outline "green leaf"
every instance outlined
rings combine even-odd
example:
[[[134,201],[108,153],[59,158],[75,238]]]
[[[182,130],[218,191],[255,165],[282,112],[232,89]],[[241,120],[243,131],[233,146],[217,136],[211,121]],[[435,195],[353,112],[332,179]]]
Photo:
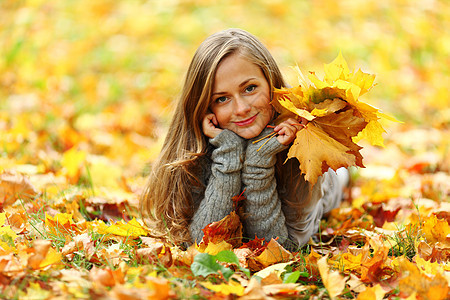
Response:
[[[215,255],[216,259],[222,262],[225,262],[235,264],[240,270],[245,273],[249,279],[250,277],[250,273],[248,269],[241,267],[240,263],[238,258],[234,252],[230,250],[224,250]]]
[[[283,283],[296,283],[300,276],[300,272],[299,271],[295,271],[295,272],[286,273],[284,276]]]
[[[221,265],[215,260],[217,260],[216,256],[211,255],[207,253],[201,253],[195,256],[194,261],[191,265],[191,270],[195,276],[202,276],[206,277],[211,274],[217,274],[221,273],[227,281],[234,272],[232,270]]]
[[[222,262],[232,263],[238,265],[236,266],[240,266],[239,260],[234,252],[230,250],[223,250],[215,255],[216,259]]]

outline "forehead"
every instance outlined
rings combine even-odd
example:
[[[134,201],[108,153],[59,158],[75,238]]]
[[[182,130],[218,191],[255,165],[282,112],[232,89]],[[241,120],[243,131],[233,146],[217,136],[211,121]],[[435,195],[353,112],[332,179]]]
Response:
[[[265,78],[263,73],[260,67],[251,61],[246,57],[239,53],[235,53],[223,59],[219,64],[215,74],[214,83],[214,89],[224,86],[232,84],[239,84],[243,81],[253,78],[261,80]]]

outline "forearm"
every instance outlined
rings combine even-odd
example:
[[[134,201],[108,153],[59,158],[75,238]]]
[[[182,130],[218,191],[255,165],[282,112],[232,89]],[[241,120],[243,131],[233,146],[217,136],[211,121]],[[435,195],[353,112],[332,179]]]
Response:
[[[241,189],[241,172],[244,153],[244,140],[239,137],[231,131],[225,130],[215,138],[210,140],[210,143],[217,148],[213,151],[212,156],[211,174],[207,183],[203,199],[201,200],[197,209],[193,217],[189,228],[192,241],[199,243],[203,236],[202,229],[207,225],[223,218],[231,212],[233,208],[232,197],[239,194]]]
[[[254,238],[255,234],[260,238],[264,237],[267,241],[272,238],[279,237],[282,244],[288,235],[285,223],[285,217],[281,208],[281,201],[279,200],[275,175],[276,154],[286,148],[273,138],[269,141],[257,151],[266,140],[254,144],[249,140],[246,152],[246,159],[243,166],[242,173],[242,181],[244,185],[246,199],[245,209],[247,216],[245,223],[246,231],[250,238]],[[260,136],[267,134],[269,130],[265,130]]]

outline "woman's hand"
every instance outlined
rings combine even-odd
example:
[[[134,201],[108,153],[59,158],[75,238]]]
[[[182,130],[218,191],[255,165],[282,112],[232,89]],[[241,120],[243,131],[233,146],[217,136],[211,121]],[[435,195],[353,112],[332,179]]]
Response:
[[[207,113],[203,119],[202,126],[203,133],[208,137],[210,138],[214,138],[220,133],[224,130],[219,127],[218,126],[218,122],[216,116],[212,113]]]
[[[305,126],[307,122],[306,120],[302,120],[301,124],[296,120],[292,118],[290,118],[285,121],[284,121],[275,127],[274,130],[278,134],[276,138],[281,144],[285,145],[289,145],[295,138],[296,137],[296,133],[300,130]]]

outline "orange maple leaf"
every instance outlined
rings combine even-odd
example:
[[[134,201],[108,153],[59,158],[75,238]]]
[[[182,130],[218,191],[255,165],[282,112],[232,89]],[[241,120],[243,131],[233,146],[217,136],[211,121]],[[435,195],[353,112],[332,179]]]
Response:
[[[352,150],[329,136],[326,132],[310,123],[307,123],[306,128],[297,132],[296,138],[288,153],[288,158],[296,157],[300,163],[300,169],[303,174],[305,174],[305,179],[312,184],[316,183],[319,176],[320,176],[330,168],[336,170],[341,167],[345,167],[355,165],[355,156],[348,152]]]

